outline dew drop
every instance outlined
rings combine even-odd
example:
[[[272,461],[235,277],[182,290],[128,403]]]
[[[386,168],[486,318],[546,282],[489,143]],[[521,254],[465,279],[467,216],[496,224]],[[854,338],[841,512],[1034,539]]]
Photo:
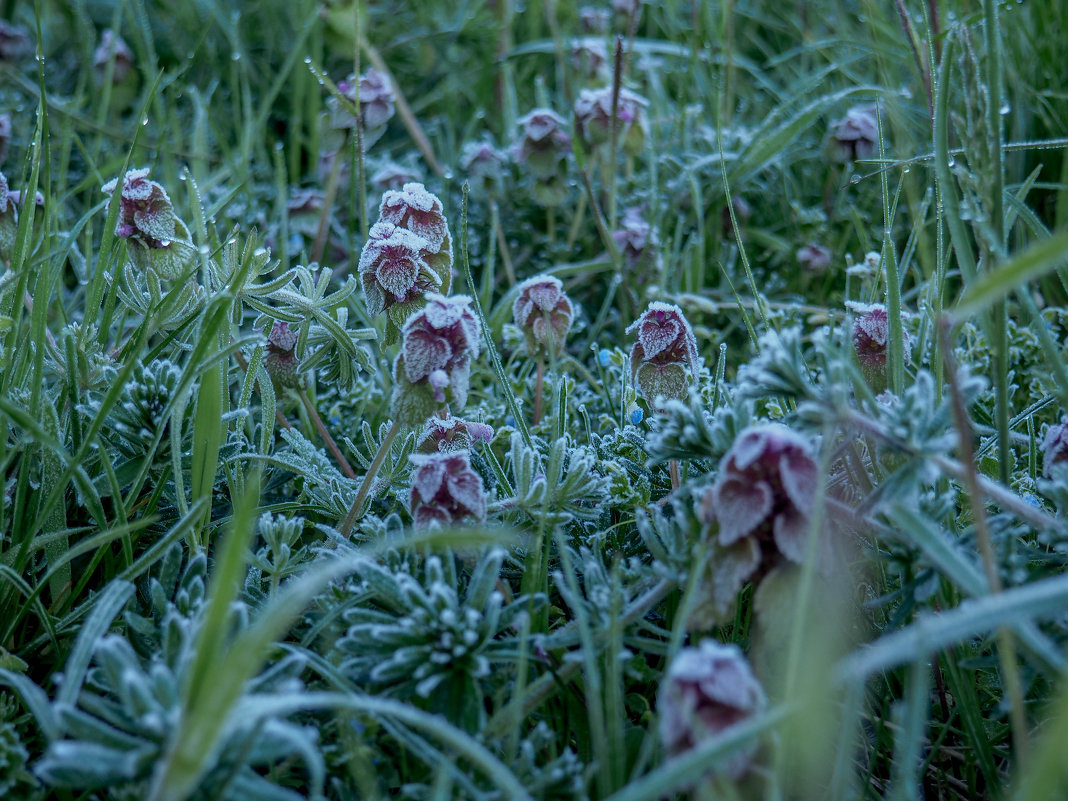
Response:
[[[852,185],[858,185],[861,179],[858,174],[854,174],[850,177],[849,182]]]
[[[999,114],[1003,116],[1008,114],[1011,110],[1011,106],[1007,101],[1003,101],[998,110]]]
[[[141,121],[141,125],[146,127],[149,123],[149,119],[146,115]]]
[[[241,55],[239,52],[235,51],[231,54],[231,59],[236,62],[241,60]]]
[[[948,167],[952,168],[956,166],[956,164],[955,157],[951,154],[948,159],[947,164]]]
[[[304,61],[305,65],[311,65],[312,63],[312,58],[309,56],[305,56]]]

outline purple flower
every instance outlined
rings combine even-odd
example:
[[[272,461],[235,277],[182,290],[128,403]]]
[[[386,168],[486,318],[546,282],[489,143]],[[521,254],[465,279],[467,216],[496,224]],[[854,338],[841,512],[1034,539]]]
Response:
[[[570,56],[572,65],[576,70],[588,80],[604,81],[610,77],[608,63],[608,52],[603,41],[596,39],[578,39],[573,43]]]
[[[442,283],[441,277],[427,263],[426,256],[430,250],[430,244],[419,235],[390,223],[378,222],[371,228],[359,261],[359,269],[368,312],[373,317],[397,303],[410,303],[430,290],[439,288]]]
[[[526,164],[535,177],[542,179],[559,177],[561,164],[571,148],[571,137],[566,133],[564,120],[550,109],[540,108],[532,111],[518,121],[521,130],[520,137],[514,148],[514,158],[518,163]]]
[[[264,361],[264,366],[276,389],[293,388],[299,386],[300,381],[299,360],[294,353],[298,338],[298,332],[291,329],[285,321],[275,321],[268,336],[266,348],[267,354]]]
[[[625,211],[621,221],[622,228],[612,233],[612,238],[624,258],[624,262],[628,269],[644,274],[652,270],[659,270],[660,260],[658,230],[643,218],[640,208],[632,207]]]
[[[858,315],[853,322],[852,343],[863,372],[871,383],[885,383],[887,368],[887,357],[889,338],[889,320],[886,307],[881,304],[863,304],[847,301],[847,306]],[[902,330],[905,361],[909,360],[911,343],[907,331]]]
[[[583,89],[574,103],[577,132],[589,147],[596,147],[610,141],[612,124],[612,86],[599,89]],[[650,104],[648,100],[625,88],[620,88],[619,93],[616,120],[618,127],[618,139],[627,155],[637,155],[643,149],[645,134],[645,108]]]
[[[838,163],[847,163],[857,160],[870,159],[877,150],[879,138],[878,123],[873,105],[851,107],[843,119],[834,121],[831,126],[831,158]]]
[[[133,68],[134,55],[125,41],[111,29],[105,29],[102,33],[100,43],[93,54],[93,72],[98,85],[103,83],[106,77],[108,66],[113,58],[114,64],[112,75],[112,83],[117,84],[122,83],[129,75]]]
[[[420,183],[407,183],[399,190],[388,190],[383,195],[379,212],[379,221],[392,223],[397,226],[405,228],[422,237],[428,242],[432,253],[437,254],[447,254],[448,264],[452,265],[452,254],[451,237],[441,201]]]
[[[14,248],[17,230],[17,200],[10,191],[6,177],[0,171],[0,260],[7,262],[11,259]]]
[[[148,168],[129,170],[123,179],[120,195],[120,206],[115,231],[116,236],[134,240],[149,248],[163,248],[176,236],[176,219],[171,201],[161,185],[147,178]],[[117,178],[102,186],[103,193],[112,195],[116,187]]]
[[[388,78],[382,73],[371,67],[359,79],[359,107],[365,130],[374,131],[384,127],[393,116],[395,111],[395,94]],[[329,101],[332,127],[342,129],[356,127],[356,118],[334,98]],[[353,73],[347,79],[339,82],[337,86],[339,92],[352,103],[356,102],[356,79]]]
[[[481,477],[470,466],[468,455],[465,451],[424,454],[414,454],[409,457],[415,467],[410,492],[410,511],[416,527],[428,527],[435,524],[448,525],[472,518],[477,521],[484,521],[486,513],[486,499]]]
[[[574,312],[573,305],[563,290],[562,281],[548,274],[527,279],[518,286],[519,293],[513,304],[514,323],[524,334],[528,354],[533,356],[539,353],[559,354],[572,323]]]
[[[724,645],[706,638],[698,647],[685,647],[677,653],[663,679],[658,697],[660,736],[667,752],[673,756],[689,751],[706,739],[716,736],[743,722],[763,710],[767,703],[765,693],[739,648],[734,644]],[[736,750],[724,760],[723,770],[731,779],[739,779],[746,773],[758,747],[755,742]]]
[[[718,542],[725,547],[748,538],[755,541],[763,555],[776,551],[787,559],[799,564],[803,561],[810,520],[815,500],[819,469],[806,441],[781,424],[750,426],[742,432],[721,461],[716,482],[701,499],[700,514],[705,522],[718,521]],[[821,567],[829,566],[825,554],[820,553]]]
[[[466,143],[462,150],[459,165],[461,169],[472,181],[491,182],[499,180],[502,174],[503,167],[506,162],[506,155],[486,141]]]
[[[1062,418],[1061,422],[1050,426],[1047,430],[1042,444],[1043,460],[1043,475],[1050,478],[1056,466],[1068,461],[1068,416]]]
[[[584,6],[579,9],[579,15],[580,25],[583,32],[589,34],[603,34],[607,32],[611,18],[611,12],[606,8],[602,8],[591,6]]]
[[[417,450],[423,453],[450,452],[470,449],[474,444],[489,442],[493,436],[493,429],[487,424],[466,421],[456,417],[441,418],[434,416],[427,421],[417,445]]]
[[[830,265],[832,255],[829,249],[816,243],[808,243],[796,251],[796,257],[798,261],[805,270],[816,273],[823,272]]]
[[[631,369],[632,379],[647,402],[656,407],[658,397],[669,399],[685,399],[691,385],[697,379],[699,358],[694,333],[678,306],[654,300],[642,315],[625,330],[627,334],[636,334],[637,340],[631,352]]]
[[[394,365],[394,385],[392,405],[394,417],[407,425],[419,425],[448,403],[461,410],[466,403],[471,362],[480,352],[479,323],[470,307],[470,298],[465,296],[448,297],[432,292],[426,295],[424,307],[409,317],[402,330],[402,346]]]

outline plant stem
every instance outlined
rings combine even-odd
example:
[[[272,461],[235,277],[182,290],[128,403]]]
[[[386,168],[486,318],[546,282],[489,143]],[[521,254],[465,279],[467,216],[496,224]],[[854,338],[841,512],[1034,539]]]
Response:
[[[680,468],[679,462],[675,459],[671,459],[669,462],[669,469],[672,487],[672,491],[678,490],[681,485]]]
[[[330,217],[336,198],[340,177],[340,172],[343,154],[347,140],[347,133],[335,154],[324,195],[322,208],[320,212],[316,234],[311,253],[311,259],[315,262],[321,262],[328,234]]]
[[[315,428],[324,441],[340,468],[347,477],[353,479],[357,477],[351,466],[345,458],[335,441],[325,426],[317,410],[304,389],[299,389],[298,394]]]
[[[532,425],[536,426],[540,423],[543,405],[543,390],[545,366],[544,361],[544,357],[539,353],[537,360],[537,364],[536,383],[532,417]]]
[[[364,502],[369,494],[371,486],[389,451],[393,441],[399,432],[400,426],[399,421],[394,421],[385,437],[382,441],[377,452],[364,477],[359,490],[339,530],[342,537],[348,538],[358,517]]]

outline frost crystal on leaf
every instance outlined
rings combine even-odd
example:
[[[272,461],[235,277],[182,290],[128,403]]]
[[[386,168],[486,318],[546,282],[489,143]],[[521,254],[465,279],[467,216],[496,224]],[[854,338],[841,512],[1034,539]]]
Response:
[[[450,265],[452,260],[451,247],[451,237],[441,201],[420,183],[407,183],[399,190],[387,190],[382,197],[378,219],[405,228],[420,236],[428,242],[430,250],[435,254],[448,250]]]
[[[478,521],[485,519],[486,511],[486,500],[481,477],[471,468],[467,451],[424,454],[413,454],[410,458],[414,466],[410,495],[411,513],[416,526],[425,527],[437,523],[446,525],[472,518]]]
[[[716,736],[760,712],[766,705],[766,696],[740,649],[734,644],[724,645],[706,638],[699,646],[682,648],[673,660],[661,684],[658,700],[661,739],[668,753],[674,756],[689,751],[705,739]],[[736,780],[746,773],[758,746],[755,742],[735,751],[723,761],[723,769],[729,777]]]
[[[513,316],[515,325],[523,332],[528,354],[535,355],[541,352],[558,354],[561,350],[572,323],[574,312],[573,306],[563,289],[562,282],[554,276],[542,275],[527,279],[518,286],[519,293],[513,304]]]

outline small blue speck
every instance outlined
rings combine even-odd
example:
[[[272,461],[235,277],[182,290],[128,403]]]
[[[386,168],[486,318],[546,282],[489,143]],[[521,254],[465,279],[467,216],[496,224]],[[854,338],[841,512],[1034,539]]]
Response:
[[[609,363],[611,358],[611,351],[608,349],[601,349],[598,355],[601,366],[607,367]]]
[[[515,427],[516,422],[514,416],[508,414],[505,418],[505,425],[509,427]]]
[[[632,425],[636,425],[640,424],[644,417],[643,410],[635,403],[631,403],[628,409],[627,416],[629,421]]]

